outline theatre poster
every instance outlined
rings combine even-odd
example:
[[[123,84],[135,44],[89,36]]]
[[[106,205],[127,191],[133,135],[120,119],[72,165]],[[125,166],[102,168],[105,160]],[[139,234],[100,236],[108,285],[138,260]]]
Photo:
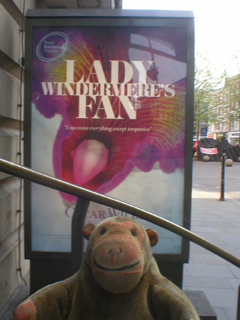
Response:
[[[29,154],[32,169],[85,188],[126,202],[167,219],[184,227],[184,205],[186,189],[186,154],[188,47],[188,27],[171,26],[111,25],[52,25],[34,26],[31,30],[31,76],[29,81],[31,96],[28,112],[31,124]],[[71,252],[71,220],[77,200],[75,196],[63,193],[32,183],[30,188],[31,222],[31,252]],[[153,228],[158,232],[159,238],[158,244],[152,249],[155,254],[166,255],[182,255],[182,237],[136,217],[132,217],[148,228]],[[86,223],[98,223],[106,218],[114,216],[132,216],[125,212],[91,202],[86,217]]]

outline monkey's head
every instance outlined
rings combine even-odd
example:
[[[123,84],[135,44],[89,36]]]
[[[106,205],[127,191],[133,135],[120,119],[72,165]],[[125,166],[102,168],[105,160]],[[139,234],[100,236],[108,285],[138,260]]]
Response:
[[[88,224],[84,227],[83,232],[84,237],[89,240],[86,252],[86,260],[89,267],[91,268],[93,276],[98,284],[107,291],[117,294],[127,292],[133,289],[139,282],[150,262],[152,255],[151,245],[153,246],[157,243],[158,239],[157,233],[150,229],[145,230],[139,223],[132,219],[124,217],[114,217],[105,220],[98,225]]]

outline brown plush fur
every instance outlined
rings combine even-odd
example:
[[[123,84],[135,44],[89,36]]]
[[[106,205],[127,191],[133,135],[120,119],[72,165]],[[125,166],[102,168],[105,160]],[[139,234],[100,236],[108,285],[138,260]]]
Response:
[[[157,234],[152,230],[144,230],[140,224],[129,218],[116,217],[105,220],[97,226],[91,225],[85,226],[83,233],[86,238],[90,238],[84,260],[78,273],[66,280],[46,287],[35,293],[16,309],[13,316],[14,320],[129,320],[153,320],[199,320],[199,316],[191,303],[181,290],[160,274],[156,261],[152,256],[151,246],[155,245],[157,241]]]

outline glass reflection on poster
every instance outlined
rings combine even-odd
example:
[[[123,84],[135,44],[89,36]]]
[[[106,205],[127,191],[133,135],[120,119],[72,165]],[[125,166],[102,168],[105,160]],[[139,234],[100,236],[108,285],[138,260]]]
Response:
[[[77,185],[121,200],[142,208],[183,226],[186,106],[187,41],[186,28],[148,27],[83,27],[33,27],[32,66],[32,119],[31,161],[33,169]],[[71,219],[76,202],[76,197],[37,185],[32,184],[32,251],[70,252]],[[160,240],[157,246],[152,249],[154,253],[180,254],[182,249],[181,244],[181,237],[138,218],[134,217],[145,226],[154,228],[158,232]],[[108,217],[128,214],[91,202],[85,222],[97,223]]]

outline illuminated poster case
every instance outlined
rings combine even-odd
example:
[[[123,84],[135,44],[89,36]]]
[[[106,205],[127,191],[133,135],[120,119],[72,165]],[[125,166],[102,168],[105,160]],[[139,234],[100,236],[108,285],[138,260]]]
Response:
[[[194,36],[193,17],[191,12],[93,10],[31,10],[27,12],[26,31],[25,106],[25,165],[33,169],[83,187],[121,200],[147,210],[182,226],[190,228],[192,152],[193,84],[193,52]],[[69,257],[71,249],[71,221],[77,198],[33,183],[25,182],[26,257]],[[159,242],[152,250],[159,260],[188,261],[188,243],[179,236],[135,217],[140,222],[147,228],[152,227],[159,233]],[[85,222],[97,223],[108,217],[128,214],[91,202]]]

